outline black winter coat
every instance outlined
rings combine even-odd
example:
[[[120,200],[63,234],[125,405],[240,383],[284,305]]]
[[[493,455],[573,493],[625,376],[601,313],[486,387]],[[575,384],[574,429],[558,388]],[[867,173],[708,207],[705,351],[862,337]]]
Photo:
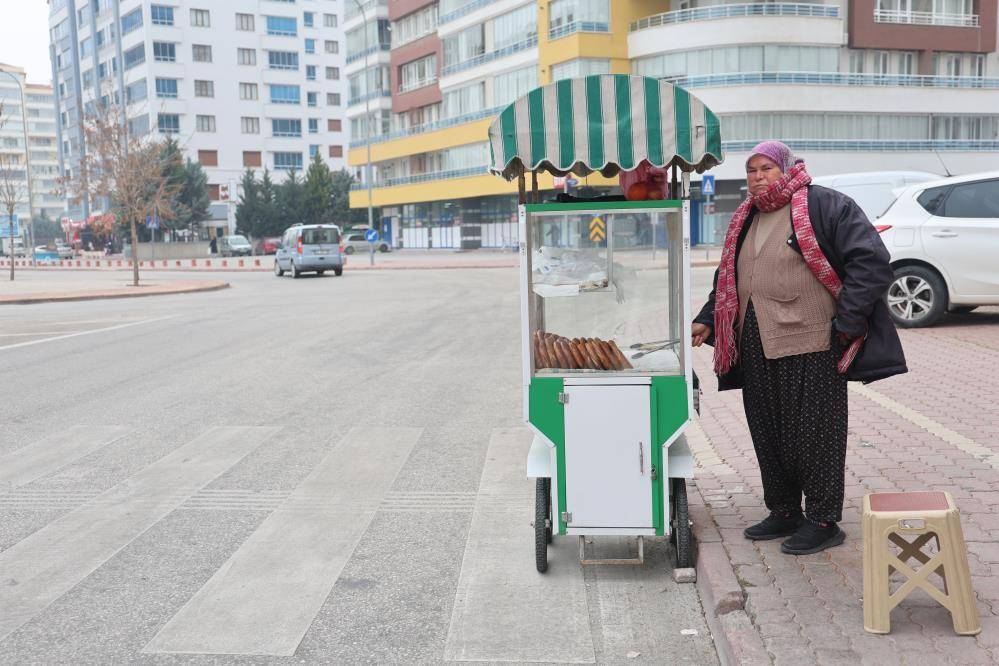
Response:
[[[817,185],[808,185],[809,216],[820,248],[843,283],[833,324],[835,330],[846,333],[852,337],[867,336],[861,349],[847,373],[847,379],[867,383],[907,372],[903,350],[884,298],[887,289],[893,279],[893,271],[889,263],[890,256],[877,231],[863,212],[851,198],[837,191]],[[716,269],[713,288],[705,305],[693,321],[712,326],[712,334],[706,343],[714,345],[714,308],[718,274]],[[737,364],[727,373],[719,377],[719,390],[741,388],[743,384],[741,367]],[[737,242],[737,256],[757,211],[753,208]],[[786,242],[801,254],[797,239],[792,231]]]

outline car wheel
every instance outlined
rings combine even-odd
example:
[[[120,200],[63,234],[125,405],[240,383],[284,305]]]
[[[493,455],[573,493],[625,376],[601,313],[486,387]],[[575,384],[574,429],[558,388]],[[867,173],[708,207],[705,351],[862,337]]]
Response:
[[[279,277],[283,276],[285,271],[281,268],[279,262],[275,259],[274,266],[274,271],[275,275]]]
[[[379,247],[379,252],[384,253],[388,252],[389,249],[387,245],[387,244],[382,243]]]
[[[886,297],[886,301],[892,318],[898,327],[909,328],[932,326],[945,314],[947,297],[945,283],[934,271],[920,266],[904,266],[895,271],[894,280],[889,287]]]
[[[344,253],[349,255],[354,253],[354,249],[353,247],[348,245],[344,249]]]
[[[301,277],[301,273],[298,268],[292,260],[290,269],[291,275],[293,279],[297,279]]]
[[[319,270],[315,273],[320,277],[323,276],[325,272],[325,270]]]
[[[343,271],[343,267],[338,267],[334,269],[334,272],[335,276],[342,276]]]

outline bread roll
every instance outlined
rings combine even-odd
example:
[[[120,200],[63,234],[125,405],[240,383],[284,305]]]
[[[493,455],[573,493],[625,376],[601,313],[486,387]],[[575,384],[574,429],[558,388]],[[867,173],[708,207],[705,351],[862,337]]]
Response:
[[[573,341],[569,343],[569,348],[577,368],[584,369],[588,367],[588,363],[585,356],[580,350],[580,346],[577,342]]]
[[[545,345],[540,335],[539,335],[535,341],[535,365],[537,369],[547,368],[551,368],[551,362],[547,354]]]
[[[597,369],[602,370],[609,370],[610,368],[604,359],[603,359],[596,342],[588,340],[586,343],[586,347],[590,357]]]
[[[546,337],[544,344],[547,355],[551,364],[549,367],[556,368],[560,367],[559,364],[557,355],[554,348],[554,343],[552,339]]]
[[[633,366],[617,345],[612,342],[610,344],[611,350],[617,360],[620,369],[631,369]]]

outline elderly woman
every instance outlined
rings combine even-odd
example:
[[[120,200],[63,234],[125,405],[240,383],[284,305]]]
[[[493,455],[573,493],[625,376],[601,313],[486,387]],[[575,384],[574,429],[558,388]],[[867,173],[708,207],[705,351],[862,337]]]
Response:
[[[746,163],[748,194],[731,219],[712,292],[692,327],[693,345],[714,344],[714,367],[721,390],[742,388],[746,415],[761,472],[768,518],[743,530],[747,538],[760,541],[790,536],[782,545],[782,552],[798,555],[814,553],[842,543],[846,535],[836,524],[841,520],[848,417],[847,380],[872,381],[907,371],[902,349],[883,298],[893,276],[888,254],[876,230],[853,200],[833,190],[813,185],[804,164],[780,141],[765,141],[755,147]]]

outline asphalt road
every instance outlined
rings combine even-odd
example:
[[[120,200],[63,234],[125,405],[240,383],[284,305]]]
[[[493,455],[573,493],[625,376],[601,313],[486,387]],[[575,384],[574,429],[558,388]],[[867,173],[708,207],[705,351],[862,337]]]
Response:
[[[717,660],[694,586],[673,584],[664,545],[647,546],[646,567],[579,568],[574,540],[558,539],[545,577],[533,571],[531,483],[524,477],[524,455],[531,439],[521,417],[518,286],[515,269],[349,272],[342,277],[277,278],[268,274],[228,274],[231,290],[187,296],[0,307],[0,374],[6,388],[0,406],[0,652],[5,662],[240,662],[439,663],[445,661],[714,664]],[[592,546],[599,555],[625,557],[633,543],[607,538]],[[711,270],[695,268],[695,294],[705,290]]]

